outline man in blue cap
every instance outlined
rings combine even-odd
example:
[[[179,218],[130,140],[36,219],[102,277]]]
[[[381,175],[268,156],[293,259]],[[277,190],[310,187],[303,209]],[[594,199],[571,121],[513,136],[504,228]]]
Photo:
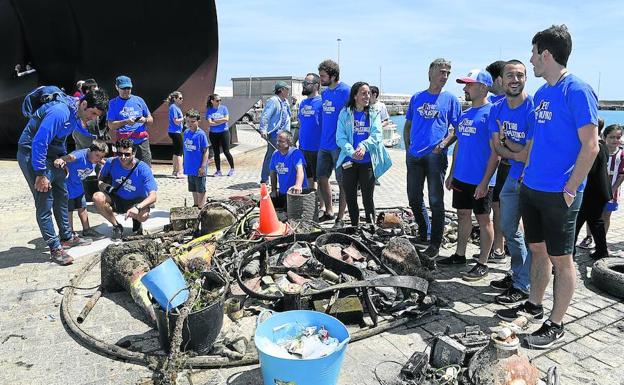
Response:
[[[285,81],[280,80],[275,83],[274,90],[275,95],[269,98],[266,102],[261,115],[260,126],[261,136],[268,141],[267,148],[264,159],[261,174],[261,183],[265,183],[268,181],[270,169],[269,168],[272,155],[275,150],[277,143],[277,137],[280,131],[290,131],[291,111],[288,99],[290,88]]]
[[[135,144],[136,150],[136,158],[145,162],[151,167],[151,163],[152,157],[149,142],[148,126],[153,123],[153,118],[144,100],[140,97],[131,94],[133,86],[131,79],[127,76],[122,75],[117,77],[115,83],[119,96],[111,100],[110,99],[107,117],[109,129],[117,131],[117,136],[118,140],[125,139],[129,139]]]
[[[456,253],[438,263],[443,264],[466,264],[465,251],[472,227],[471,215],[473,211],[480,226],[480,254],[478,263],[469,271],[464,273],[462,279],[469,281],[476,281],[488,276],[487,260],[493,243],[494,230],[490,215],[494,182],[493,176],[499,161],[497,153],[491,149],[488,121],[492,104],[487,100],[488,90],[492,85],[492,77],[488,72],[480,69],[476,69],[469,72],[467,76],[457,79],[458,83],[464,84],[465,99],[472,102],[472,107],[463,113],[460,117],[456,133],[457,141],[454,151],[451,171],[446,181],[446,187],[453,190],[452,206],[458,211],[458,239]]]

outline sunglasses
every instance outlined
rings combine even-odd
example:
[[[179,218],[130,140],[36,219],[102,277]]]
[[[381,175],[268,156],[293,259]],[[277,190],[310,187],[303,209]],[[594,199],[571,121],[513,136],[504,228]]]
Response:
[[[123,87],[119,89],[126,90],[130,90],[133,88],[131,87]]]
[[[131,151],[130,153],[124,152],[117,152],[117,156],[122,158],[125,157],[132,157],[133,155],[133,154]]]
[[[221,99],[214,99],[215,102],[221,102]]]

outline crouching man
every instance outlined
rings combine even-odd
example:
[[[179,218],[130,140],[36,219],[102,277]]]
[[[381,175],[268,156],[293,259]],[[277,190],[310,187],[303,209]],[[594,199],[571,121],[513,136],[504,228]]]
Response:
[[[148,219],[151,205],[157,201],[157,185],[151,170],[146,163],[135,158],[136,152],[136,146],[130,139],[122,139],[116,143],[116,157],[112,157],[107,160],[99,175],[99,191],[93,195],[93,200],[100,214],[106,218],[113,226],[113,239],[121,239],[123,235],[123,226],[116,221],[115,213],[124,214],[126,219],[130,217],[133,221],[133,232],[137,234],[143,233],[141,223]]]
[[[289,190],[296,194],[300,194],[308,187],[305,169],[306,163],[302,151],[293,146],[293,137],[291,133],[287,131],[281,131],[277,137],[277,150],[273,153],[270,164],[271,191],[271,196],[274,206],[281,209],[286,209],[287,198],[287,194]]]

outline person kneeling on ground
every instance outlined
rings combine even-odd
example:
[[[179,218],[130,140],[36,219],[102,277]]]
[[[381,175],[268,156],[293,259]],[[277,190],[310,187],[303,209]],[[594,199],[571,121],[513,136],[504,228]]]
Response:
[[[184,172],[188,178],[188,191],[192,193],[195,206],[202,208],[206,201],[206,174],[209,155],[208,146],[208,139],[205,133],[199,126],[200,115],[198,111],[194,109],[190,109],[186,114],[186,121],[188,129],[184,133],[183,141],[184,151],[184,159],[183,164]]]
[[[293,138],[291,133],[287,131],[281,131],[277,138],[277,150],[273,153],[270,164],[271,191],[271,196],[273,203],[276,208],[286,208],[287,194],[289,190],[296,194],[300,194],[304,188],[308,187],[305,169],[306,163],[302,151],[293,146]]]
[[[75,234],[73,224],[73,211],[77,211],[83,228],[82,235],[89,238],[102,238],[101,234],[90,227],[86,207],[86,200],[83,182],[93,171],[106,155],[108,151],[107,143],[99,139],[95,139],[88,148],[77,150],[54,161],[54,166],[58,168],[65,168],[67,173],[66,184],[68,192],[68,208],[69,214],[68,218],[71,231]]]
[[[123,235],[123,226],[116,221],[115,213],[125,214],[125,218],[133,218],[133,231],[139,234],[143,233],[141,223],[148,219],[151,205],[157,201],[157,185],[151,170],[146,163],[135,158],[136,146],[130,139],[122,139],[116,143],[117,156],[107,160],[99,175],[99,192],[94,193],[93,200],[97,207],[100,214],[104,216],[113,226],[113,239],[121,239]]]

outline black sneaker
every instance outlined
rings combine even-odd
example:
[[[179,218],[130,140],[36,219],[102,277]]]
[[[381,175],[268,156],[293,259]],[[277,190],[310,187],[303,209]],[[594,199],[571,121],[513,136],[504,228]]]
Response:
[[[332,228],[335,229],[340,229],[344,227],[344,221],[341,219],[339,219],[337,218]]]
[[[50,255],[51,261],[63,266],[70,265],[73,263],[74,259],[62,248],[57,248],[59,249],[55,249],[51,250],[51,254]]]
[[[487,262],[490,263],[505,263],[506,255],[504,252],[500,254],[497,253],[493,251],[489,254]],[[477,261],[478,261],[480,257],[480,253],[475,253],[477,254],[473,254],[472,258]]]
[[[495,301],[500,304],[505,305],[512,305],[518,303],[518,302],[527,300],[529,296],[528,294],[514,287],[511,287],[502,294],[495,297]]]
[[[418,251],[417,249],[417,253],[424,257],[429,258],[427,259],[432,259],[436,258],[439,254],[439,247],[436,246],[432,244],[431,244],[423,251]]]
[[[143,230],[142,223],[139,221],[135,219],[132,219],[133,225],[132,230],[134,235],[143,235]]]
[[[97,239],[103,239],[105,236],[102,234],[101,234],[92,228],[87,228],[82,231],[82,236],[86,238]]]
[[[332,220],[336,219],[334,215],[330,215],[326,213],[324,213],[320,218],[319,216],[318,222],[324,222]]]
[[[463,280],[468,281],[477,281],[484,278],[488,275],[489,270],[487,266],[480,263],[476,263],[472,268],[472,269],[467,272],[463,273],[462,278]]]
[[[511,322],[518,318],[520,316],[524,315],[528,316],[530,321],[536,320],[538,321],[542,319],[544,314],[542,305],[534,305],[528,301],[524,302],[514,307],[506,309],[502,309],[495,312],[496,316],[501,319],[506,321]]]
[[[120,224],[113,226],[112,233],[112,237],[110,237],[114,240],[118,240],[122,239],[123,235],[123,231],[124,229],[122,225]]]
[[[602,253],[594,252],[589,254],[590,258],[594,260],[598,260],[604,258],[608,258],[609,256],[609,254],[607,253]]]
[[[466,260],[465,256],[460,256],[455,253],[449,257],[440,260],[436,262],[443,265],[445,265],[466,264]]]
[[[506,291],[512,287],[512,276],[508,274],[506,274],[504,278],[500,280],[494,280],[490,282],[490,286],[495,289],[500,290]]]
[[[539,329],[530,335],[525,337],[525,341],[527,345],[531,348],[542,349],[550,348],[554,343],[562,339],[565,333],[563,323],[560,325],[553,324],[550,320],[546,320]]]

